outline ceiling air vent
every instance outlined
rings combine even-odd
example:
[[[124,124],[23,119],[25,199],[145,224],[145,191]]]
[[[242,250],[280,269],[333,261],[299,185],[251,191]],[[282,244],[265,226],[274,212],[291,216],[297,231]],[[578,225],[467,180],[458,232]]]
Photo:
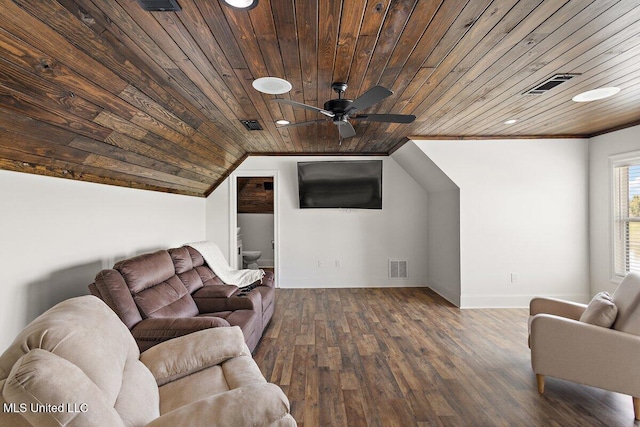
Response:
[[[251,131],[262,130],[264,129],[262,128],[257,120],[241,120],[241,121],[246,128]]]
[[[182,11],[176,0],[138,0],[138,2],[146,12],[147,11],[175,12]]]
[[[533,88],[525,92],[524,95],[528,94],[537,95],[545,93],[559,85],[581,74],[556,74]]]

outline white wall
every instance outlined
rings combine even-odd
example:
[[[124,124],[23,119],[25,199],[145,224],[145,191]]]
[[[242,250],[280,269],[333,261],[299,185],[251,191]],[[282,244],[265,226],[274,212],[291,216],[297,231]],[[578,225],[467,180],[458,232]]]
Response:
[[[429,236],[428,255],[429,287],[455,305],[461,307],[460,244],[460,190],[456,189],[433,192],[428,192],[429,207],[428,212],[428,232]]]
[[[555,139],[548,140],[425,141],[415,141],[416,145],[451,178],[460,189],[460,251],[461,273],[461,307],[527,306],[533,296],[552,296],[587,302],[589,297],[588,178],[588,141],[583,139]],[[512,283],[512,274],[517,275],[517,283]]]
[[[229,197],[230,199],[230,177],[223,182],[206,198],[206,239],[216,243],[229,262],[230,259],[229,253],[230,251],[230,231],[231,215]],[[230,263],[231,267],[235,264]]]
[[[609,157],[611,156],[640,150],[640,126],[633,127],[595,137],[590,140],[589,180],[590,196],[590,254],[591,294],[601,291],[613,292],[619,281],[613,278],[612,269],[612,225],[611,221],[612,191],[612,181]]]
[[[297,171],[296,166],[298,161],[363,159],[360,157],[249,157],[234,173],[240,176],[251,171],[277,171],[276,207],[279,217],[276,240],[279,245],[276,252],[279,257],[279,269],[276,273],[279,286],[289,288],[326,287],[425,286],[427,278],[427,194],[392,158],[378,157],[383,160],[383,210],[298,209]],[[409,261],[409,280],[388,279],[388,259],[401,259]],[[210,227],[216,230],[215,235],[229,235],[228,218],[221,214],[222,208],[212,214],[208,213],[208,236]],[[229,200],[229,178],[210,197],[209,205]],[[221,238],[219,245],[225,245]]]
[[[428,247],[428,286],[456,306],[460,306],[461,293],[460,270],[460,212],[459,189],[451,179],[414,143],[410,141],[392,154],[392,158],[398,162],[404,169],[427,193],[428,200],[427,221]]]
[[[88,293],[87,286],[101,269],[111,267],[116,260],[161,248],[173,247],[205,238],[205,199],[117,187],[0,170],[0,235],[2,239],[2,254],[0,258],[0,281],[4,298],[0,299],[0,349],[7,347],[15,336],[27,323],[45,310],[63,299]]]

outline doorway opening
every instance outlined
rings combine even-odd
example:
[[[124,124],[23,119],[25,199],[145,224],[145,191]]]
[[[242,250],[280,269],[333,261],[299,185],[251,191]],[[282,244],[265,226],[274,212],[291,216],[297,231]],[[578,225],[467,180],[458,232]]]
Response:
[[[236,240],[237,268],[258,268],[275,273],[277,264],[276,227],[277,222],[276,218],[275,175],[248,176],[243,174],[235,177],[235,198]]]

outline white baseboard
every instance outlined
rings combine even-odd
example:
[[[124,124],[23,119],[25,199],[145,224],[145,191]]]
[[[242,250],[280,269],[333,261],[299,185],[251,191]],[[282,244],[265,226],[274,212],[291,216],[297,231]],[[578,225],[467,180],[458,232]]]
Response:
[[[421,283],[414,283],[407,280],[383,279],[374,279],[363,282],[357,282],[353,280],[347,280],[325,279],[319,280],[307,278],[294,279],[290,278],[284,278],[280,277],[279,284],[281,288],[299,289],[326,288],[371,288],[412,287],[428,287],[428,285]]]
[[[429,288],[448,301],[457,307],[460,307],[460,300],[461,298],[459,290],[459,284],[457,287],[457,293],[455,287],[450,286],[446,286],[442,284],[437,281],[430,278],[429,281]]]
[[[259,259],[257,262],[260,268],[261,267],[274,267],[274,260],[272,259]]]
[[[586,294],[562,295],[544,295],[536,294],[534,295],[462,295],[460,307],[464,309],[467,308],[528,308],[531,300],[536,297],[549,297],[584,303],[589,301],[590,297]]]

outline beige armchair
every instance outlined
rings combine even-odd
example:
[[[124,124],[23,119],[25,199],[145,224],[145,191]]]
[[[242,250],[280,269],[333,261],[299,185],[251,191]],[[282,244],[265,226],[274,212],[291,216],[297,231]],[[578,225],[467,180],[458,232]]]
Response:
[[[640,419],[640,351],[640,275],[630,272],[620,284],[612,296],[612,300],[617,308],[617,315],[611,329],[579,321],[588,305],[547,298],[534,298],[530,304],[529,344],[531,351],[532,368],[536,375],[539,393],[544,393],[545,376],[553,377],[600,388],[632,396],[635,418]]]

